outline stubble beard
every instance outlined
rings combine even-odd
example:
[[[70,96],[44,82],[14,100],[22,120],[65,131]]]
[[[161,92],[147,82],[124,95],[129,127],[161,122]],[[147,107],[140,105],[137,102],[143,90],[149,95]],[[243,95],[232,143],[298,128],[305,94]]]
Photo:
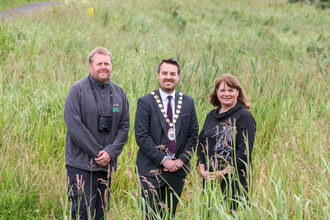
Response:
[[[170,81],[173,83],[173,86],[169,87],[166,87],[164,84],[166,83],[164,81],[163,84],[164,86],[161,86],[159,83],[159,86],[162,90],[168,94],[169,94],[173,93],[174,89],[175,91],[176,85],[174,85],[174,82]]]

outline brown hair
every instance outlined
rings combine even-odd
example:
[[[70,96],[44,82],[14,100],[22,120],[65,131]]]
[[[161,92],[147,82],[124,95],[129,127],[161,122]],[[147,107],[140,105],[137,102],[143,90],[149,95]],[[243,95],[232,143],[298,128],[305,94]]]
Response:
[[[111,54],[106,48],[102,47],[98,47],[94,49],[90,52],[88,59],[89,57],[89,63],[92,64],[93,62],[94,55],[96,54],[109,55],[109,56],[111,60],[111,64],[113,64],[113,58]]]
[[[243,105],[249,110],[251,108],[251,104],[247,102],[247,100],[242,88],[237,78],[230,74],[223,74],[218,78],[216,79],[215,84],[213,90],[210,94],[209,96],[210,98],[210,102],[213,106],[217,107],[221,106],[221,104],[217,96],[217,90],[222,82],[225,82],[226,85],[232,88],[234,88],[238,90],[239,92],[239,96],[237,97],[237,101],[238,101]]]
[[[176,65],[178,70],[178,75],[180,75],[181,66],[180,65],[174,58],[169,58],[167,59],[163,59],[159,65],[158,66],[158,74],[160,73],[160,69],[162,64],[165,63],[169,64]]]

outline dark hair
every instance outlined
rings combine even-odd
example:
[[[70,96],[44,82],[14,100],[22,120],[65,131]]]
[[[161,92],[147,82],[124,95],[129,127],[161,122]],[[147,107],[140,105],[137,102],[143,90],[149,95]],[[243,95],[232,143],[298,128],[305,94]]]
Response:
[[[181,66],[180,65],[174,58],[169,58],[167,59],[163,59],[159,65],[158,66],[158,74],[160,73],[160,69],[162,64],[165,63],[169,64],[176,65],[178,70],[178,75],[180,75]]]
[[[213,106],[217,107],[221,106],[221,104],[218,98],[217,94],[217,90],[222,82],[225,82],[226,85],[232,88],[234,88],[238,90],[239,92],[239,96],[238,94],[237,100],[249,110],[251,108],[251,104],[247,102],[247,100],[242,88],[237,78],[230,74],[223,74],[223,75],[216,79],[215,84],[213,90],[209,96],[210,98],[210,102]]]

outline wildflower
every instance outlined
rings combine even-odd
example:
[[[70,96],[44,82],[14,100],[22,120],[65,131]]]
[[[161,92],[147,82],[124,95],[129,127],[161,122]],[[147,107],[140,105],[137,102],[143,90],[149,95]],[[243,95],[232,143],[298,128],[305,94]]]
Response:
[[[166,210],[166,205],[163,200],[160,204],[160,201],[158,204],[162,209]]]
[[[151,171],[149,173],[154,175],[159,183],[158,175],[160,175],[162,171],[157,169],[153,170],[149,170]]]
[[[91,157],[90,165],[92,166],[88,166],[87,164],[87,166],[91,171],[94,166],[93,163],[93,159]]]
[[[132,155],[130,151],[127,152],[128,158],[132,157]]]
[[[126,169],[126,171],[130,180],[132,180],[132,174],[131,174],[129,166],[127,164]]]

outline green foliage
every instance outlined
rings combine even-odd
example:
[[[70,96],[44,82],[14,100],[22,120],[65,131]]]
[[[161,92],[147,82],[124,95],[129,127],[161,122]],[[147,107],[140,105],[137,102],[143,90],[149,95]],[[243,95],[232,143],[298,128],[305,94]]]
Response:
[[[288,0],[289,3],[303,3],[315,5],[316,7],[324,9],[326,8],[330,8],[330,0]]]
[[[138,219],[143,214],[139,208],[143,203],[139,197],[140,190],[134,172],[137,149],[133,129],[137,98],[157,88],[156,68],[161,59],[173,57],[179,60],[183,67],[178,89],[194,98],[200,127],[202,127],[207,113],[213,108],[208,101],[208,95],[211,91],[215,78],[224,73],[231,73],[238,78],[252,105],[251,112],[258,123],[254,150],[252,156],[254,169],[253,192],[249,200],[250,205],[247,209],[238,211],[236,219],[330,219],[329,188],[330,86],[330,31],[328,27],[330,20],[329,11],[303,5],[297,7],[291,4],[270,3],[233,0],[218,1],[128,0],[98,0],[85,4],[72,3],[68,5],[52,7],[30,15],[0,21],[0,219],[59,219],[68,217],[68,201],[66,197],[64,147],[66,129],[63,117],[63,108],[66,95],[72,83],[88,74],[87,57],[90,51],[97,46],[106,46],[114,55],[114,66],[111,79],[126,91],[130,104],[131,124],[129,140],[119,158],[118,171],[113,174],[110,216],[114,219]],[[196,168],[196,155],[192,160],[192,171],[188,177],[177,212],[177,219],[206,219],[209,212],[222,219],[233,219],[215,190],[208,194],[214,203],[209,207],[203,190],[201,178]],[[85,15],[87,7],[95,7],[96,14],[89,18]]]

